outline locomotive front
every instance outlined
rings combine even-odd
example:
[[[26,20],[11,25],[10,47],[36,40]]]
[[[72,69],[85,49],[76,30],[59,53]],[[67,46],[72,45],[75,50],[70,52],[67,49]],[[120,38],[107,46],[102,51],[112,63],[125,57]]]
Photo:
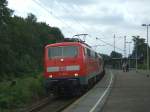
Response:
[[[65,42],[63,43],[52,44],[45,47],[45,56],[44,60],[45,70],[44,75],[46,79],[45,84],[46,90],[49,91],[49,89],[52,93],[56,93],[60,92],[60,90],[68,88],[78,87],[80,85],[79,80],[80,74],[83,74],[81,69],[82,63],[82,59],[83,59],[82,55],[81,46],[78,45],[80,44],[68,42]]]

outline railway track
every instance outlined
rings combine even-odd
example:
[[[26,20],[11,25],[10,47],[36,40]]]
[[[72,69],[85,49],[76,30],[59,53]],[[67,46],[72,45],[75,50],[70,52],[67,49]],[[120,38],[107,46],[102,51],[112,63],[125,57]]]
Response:
[[[57,99],[50,104],[49,104],[43,108],[37,111],[34,112],[60,112],[74,102],[77,98],[68,99],[60,98],[62,99]]]
[[[68,98],[62,97],[58,97],[50,96],[45,98],[44,98],[41,100],[35,103],[29,107],[25,109],[21,112],[60,112],[70,105],[76,100],[79,98],[79,97]],[[100,76],[100,80],[101,80],[104,75],[103,74],[101,78]],[[83,97],[81,96],[83,95],[87,92],[83,93],[80,97]],[[91,88],[93,87],[89,88],[89,91]]]
[[[29,107],[23,110],[22,112],[60,112],[71,104],[78,98],[80,97],[68,98],[53,97],[47,97],[43,99],[42,100],[35,103]]]

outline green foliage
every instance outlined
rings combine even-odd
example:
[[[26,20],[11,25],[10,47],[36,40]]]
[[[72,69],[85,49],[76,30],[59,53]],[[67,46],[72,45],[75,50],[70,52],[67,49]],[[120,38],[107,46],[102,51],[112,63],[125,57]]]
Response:
[[[109,61],[110,60],[110,56],[106,54],[100,54],[103,58],[104,60]]]
[[[122,58],[122,54],[114,51],[112,51],[110,55],[111,58]]]
[[[133,38],[134,44],[134,48],[132,53],[130,57],[131,58],[136,58],[136,52],[137,54],[138,64],[138,68],[141,69],[146,69],[147,61],[147,43],[145,43],[145,39],[144,38],[140,38],[140,36],[136,36]],[[135,61],[132,61],[131,64],[134,65],[135,65]],[[149,50],[150,52],[150,47]]]
[[[22,76],[22,74],[36,72],[42,69],[43,63],[44,46],[47,44],[53,43],[58,41],[64,38],[64,37],[59,29],[55,27],[51,27],[46,24],[47,23],[37,22],[36,16],[30,13],[25,19],[17,16],[11,17],[12,11],[6,7],[8,5],[7,4],[6,0],[1,0],[0,3],[2,8],[1,10],[6,13],[1,14],[1,16],[0,20],[4,22],[0,22],[0,71],[0,75],[1,79],[5,76],[3,75],[8,75],[8,77],[13,77],[9,75],[11,74],[12,75],[13,74],[18,77]],[[5,22],[2,20],[6,20]]]
[[[111,61],[110,62],[113,68],[116,69],[120,69],[121,65],[121,61],[120,61],[122,57],[122,54],[114,51],[112,51],[110,55]]]
[[[30,13],[26,18],[15,16],[12,17],[13,12],[11,9],[7,8],[7,1],[5,0],[0,0],[0,82],[0,112],[2,108],[3,109],[12,109],[24,106],[26,104],[32,103],[32,102],[37,100],[42,97],[45,93],[44,94],[43,80],[42,75],[34,75],[36,74],[43,69],[43,59],[44,49],[45,45],[49,44],[54,43],[64,38],[63,34],[61,32],[58,28],[54,27],[51,27],[45,23],[41,22],[37,22],[37,20],[36,16]]]
[[[13,11],[6,7],[8,3],[6,0],[0,0],[0,27],[1,29],[3,25],[6,25],[9,20],[10,17]]]
[[[143,57],[146,58],[147,52],[147,44],[145,43],[145,39],[143,38],[141,38],[138,36],[133,38],[134,44],[134,48],[132,53],[132,57],[133,55],[135,58],[136,52],[137,50],[137,54],[140,59],[141,56],[145,56]]]
[[[41,73],[39,76],[33,77],[26,77],[19,79],[21,78],[19,78],[14,81],[17,82],[13,85],[12,86],[12,82],[6,82],[0,83],[0,109],[11,109],[23,107],[28,103],[29,104],[34,101],[38,100],[42,96],[44,96],[45,92],[44,94],[43,79],[41,76]]]
[[[37,19],[36,16],[31,13],[29,13],[26,19],[28,22],[32,23],[36,23]]]

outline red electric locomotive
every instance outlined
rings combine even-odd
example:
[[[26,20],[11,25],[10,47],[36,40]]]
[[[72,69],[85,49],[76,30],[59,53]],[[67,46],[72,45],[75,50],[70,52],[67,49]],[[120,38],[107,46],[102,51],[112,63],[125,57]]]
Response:
[[[83,43],[79,42],[62,42],[60,43],[50,44],[45,47],[44,65],[45,69],[44,76],[46,78],[45,83],[46,90],[51,92],[55,94],[58,93],[60,94],[63,90],[63,92],[66,91],[68,92],[73,90],[77,90],[77,91],[82,88],[86,88],[92,85],[97,81],[99,80],[102,75],[103,71],[104,73],[103,61],[102,57],[97,53],[93,50],[87,45]]]

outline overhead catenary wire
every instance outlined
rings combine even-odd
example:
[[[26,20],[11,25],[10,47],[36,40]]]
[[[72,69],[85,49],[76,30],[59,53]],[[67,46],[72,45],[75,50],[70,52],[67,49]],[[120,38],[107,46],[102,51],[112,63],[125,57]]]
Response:
[[[98,30],[98,33],[99,31],[104,38],[105,36],[101,30]],[[76,6],[77,8],[78,6],[78,9],[82,10],[82,8],[78,5],[77,5],[74,3]],[[73,8],[75,9],[74,6]],[[85,26],[84,28],[86,29]]]
[[[97,37],[95,38],[106,44],[112,47],[113,47],[115,46],[111,44]],[[115,48],[117,49],[124,52],[124,50],[118,47]]]
[[[81,27],[84,31],[88,32],[86,28],[82,25],[82,23],[77,20],[74,16],[75,15],[71,14],[72,16],[72,17],[76,23],[80,26],[81,26]],[[68,9],[62,5],[62,8],[66,10],[66,8],[68,12]]]
[[[41,0],[36,1],[38,0],[33,0],[33,2],[43,9],[52,16],[56,18],[58,20],[69,28],[73,29],[71,25],[69,25],[61,19],[59,18],[48,10],[40,1]],[[88,30],[80,24],[82,23],[78,22],[78,20],[74,17],[72,16],[74,20],[74,22],[75,20],[77,24],[78,23],[82,28],[83,29],[86,31]],[[100,41],[112,47],[113,47],[113,45],[107,42],[100,39],[99,38]],[[116,47],[118,50],[123,51],[125,50],[119,49],[121,48]],[[65,9],[66,9],[64,6],[62,7]],[[70,33],[73,33],[71,30]],[[103,34],[103,33],[101,34],[105,37]],[[78,7],[81,9],[79,6]],[[39,2],[38,3],[38,1],[39,1]],[[101,31],[100,30],[100,32],[101,32]]]
[[[45,5],[44,7],[43,4],[40,2],[35,1],[37,0],[32,0],[32,1],[44,10],[52,16],[65,25],[70,28],[73,29],[72,27],[62,20],[60,19],[55,15],[50,12],[49,11],[46,7],[45,9]],[[70,33],[73,33],[71,30]]]
[[[88,30],[83,26],[81,22],[80,22],[75,18],[73,14],[71,14],[73,19],[80,27],[81,28],[86,32],[88,32]],[[67,8],[65,7],[63,6],[65,5],[61,5],[61,9],[62,8],[68,12],[69,12]],[[67,26],[72,28],[73,29],[70,25],[67,25]],[[44,7],[46,7],[45,4]],[[39,1],[40,1],[41,0],[39,0]],[[41,2],[41,4],[42,4],[42,3]],[[52,13],[51,12],[51,14],[52,14]],[[61,21],[62,21],[62,20],[61,19]],[[65,22],[65,24],[66,24],[66,23]]]
[[[57,17],[57,16],[52,13],[50,13],[48,9],[44,7],[46,6],[42,4],[40,0],[38,0],[40,2],[37,2],[37,0],[32,0],[37,4],[37,5],[44,9],[45,9],[45,11],[49,13],[49,14],[53,16],[62,23],[69,27],[69,28],[73,29],[71,25],[69,25],[61,19]],[[74,20],[74,22],[75,20],[77,24],[78,22],[79,26],[81,26],[83,30],[84,28],[84,31],[88,32],[88,30],[83,26],[81,22],[79,22],[76,18],[72,16]],[[102,32],[102,31],[99,30],[99,32],[101,32],[104,37],[105,37]],[[76,5],[80,10],[81,10],[81,7],[80,7]],[[63,6],[62,4],[63,9],[67,9]],[[73,8],[74,8],[74,7],[73,6]]]

